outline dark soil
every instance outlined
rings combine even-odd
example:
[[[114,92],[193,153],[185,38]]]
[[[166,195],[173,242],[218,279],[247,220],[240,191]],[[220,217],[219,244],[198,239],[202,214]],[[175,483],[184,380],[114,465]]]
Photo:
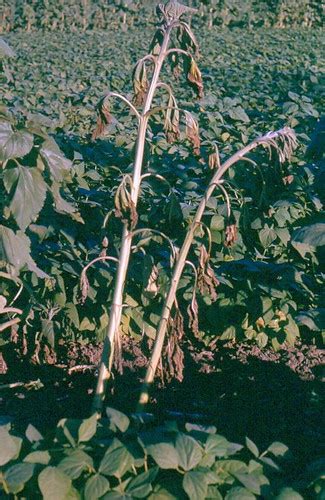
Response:
[[[285,348],[280,353],[244,344],[229,344],[206,351],[192,345],[185,347],[183,382],[173,380],[164,384],[159,380],[152,389],[150,403],[147,410],[158,421],[168,419],[213,424],[217,427],[219,433],[236,442],[243,442],[246,435],[254,440],[261,450],[276,440],[287,444],[301,466],[322,456],[322,423],[323,395],[322,373],[324,354],[314,346],[300,345]],[[61,417],[89,417],[97,365],[100,353],[100,346],[84,346],[73,344],[62,350],[62,359],[70,361],[68,367],[60,362],[60,354],[51,356],[47,352],[48,360],[54,364],[36,365],[17,355],[7,360],[9,368],[6,374],[1,376],[0,384],[25,383],[39,380],[43,387],[38,384],[0,389],[0,420],[11,421],[14,427],[22,433],[30,422],[43,433],[54,427]],[[147,358],[135,342],[129,341],[123,345],[123,376],[116,372],[106,404],[131,414],[135,408],[141,380],[144,374]]]

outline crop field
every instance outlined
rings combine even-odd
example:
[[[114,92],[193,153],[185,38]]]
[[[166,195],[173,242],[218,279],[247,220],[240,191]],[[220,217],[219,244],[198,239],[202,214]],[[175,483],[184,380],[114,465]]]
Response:
[[[323,214],[324,192],[324,35],[317,21],[312,27],[218,27],[191,12],[170,11],[162,6],[158,36],[154,15],[132,12],[108,29],[63,30],[17,29],[0,34],[0,437],[0,498],[57,499],[232,499],[277,498],[281,500],[323,499],[324,465],[321,451],[325,315],[324,302],[325,223]]]

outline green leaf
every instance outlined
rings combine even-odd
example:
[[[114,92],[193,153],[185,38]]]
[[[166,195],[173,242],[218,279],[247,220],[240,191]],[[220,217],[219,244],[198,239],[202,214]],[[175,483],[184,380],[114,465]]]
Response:
[[[8,44],[4,41],[2,37],[0,37],[0,60],[5,57],[15,57],[15,53]]]
[[[40,154],[44,162],[49,169],[52,180],[61,183],[70,171],[71,170],[72,162],[66,158],[62,152],[53,139],[49,139],[44,142],[40,150]]]
[[[27,438],[31,443],[40,441],[44,438],[43,437],[39,432],[33,425],[29,424],[26,430],[25,434]]]
[[[56,467],[47,466],[39,475],[38,480],[38,484],[42,494],[44,500],[64,500],[70,489],[72,484],[70,478]]]
[[[250,121],[250,119],[243,108],[239,106],[236,107],[232,108],[231,107],[228,111],[229,116],[234,120],[239,121],[241,121],[245,123],[249,123]]]
[[[220,231],[224,230],[225,226],[225,220],[223,216],[219,215],[215,215],[211,218],[210,225],[210,230],[213,231]]]
[[[118,439],[114,438],[112,443],[107,450],[103,458],[100,463],[99,472],[105,475],[114,476],[120,478],[130,469],[134,463],[134,459],[127,449]]]
[[[263,247],[268,248],[276,238],[278,236],[277,235],[274,229],[270,228],[266,225],[265,225],[263,229],[259,231],[259,238]]]
[[[24,458],[24,462],[35,464],[39,464],[48,465],[51,459],[51,457],[48,451],[35,451],[30,453]]]
[[[96,500],[103,496],[109,489],[110,487],[109,481],[103,476],[99,474],[97,474],[90,477],[87,481],[85,486],[84,495],[84,500]]]
[[[158,473],[159,469],[158,467],[154,467],[149,470],[135,477],[129,482],[125,491],[133,498],[147,498],[152,490],[152,483],[155,479]]]
[[[250,491],[255,494],[260,495],[261,491],[261,488],[260,483],[256,475],[247,473],[246,473],[237,472],[233,473],[234,477],[241,483]]]
[[[96,432],[97,426],[97,415],[95,414],[90,417],[90,418],[83,420],[83,421],[79,428],[78,433],[78,442],[86,442],[92,439]]]
[[[40,172],[37,168],[32,168],[21,166],[17,168],[11,169],[7,169],[4,174],[4,183],[7,191],[9,192],[14,188],[14,193],[9,208],[21,230],[25,230],[32,221],[35,221],[45,202],[47,186]]]
[[[226,500],[255,500],[256,496],[246,489],[241,487],[234,487],[226,494],[225,499]]]
[[[116,432],[117,428],[122,433],[126,432],[129,426],[130,422],[129,418],[126,415],[119,411],[109,407],[106,408],[106,413],[110,421],[110,429]]]
[[[69,477],[73,480],[78,478],[82,473],[83,471],[87,471],[92,470],[94,466],[92,458],[88,454],[81,450],[74,450],[70,455],[66,457],[58,464],[58,468],[62,471]]]
[[[0,444],[1,442],[0,451],[0,466],[4,465],[18,456],[20,451],[22,440],[17,441],[10,435],[7,429],[3,425],[0,428]]]
[[[190,471],[185,473],[183,480],[183,487],[188,496],[190,500],[203,500],[207,497],[208,485],[206,473],[197,471]]]
[[[304,227],[294,232],[291,242],[294,243],[302,243],[311,247],[316,248],[325,245],[325,223],[316,223]]]
[[[179,456],[174,446],[170,443],[164,442],[160,442],[162,443],[152,444],[146,446],[146,450],[149,455],[151,455],[154,460],[161,469],[177,469],[179,464]]]
[[[228,447],[229,445],[229,441],[224,437],[220,435],[214,434],[216,435],[209,435],[205,445],[205,452],[211,454],[220,458],[227,456]]]
[[[7,484],[8,489],[10,493],[16,494],[23,490],[25,483],[27,483],[32,476],[34,471],[34,464],[26,463],[21,463],[12,466],[4,472],[4,479]]]
[[[248,448],[255,457],[258,457],[259,455],[259,451],[257,447],[253,441],[251,441],[247,436],[245,439],[247,448]]]
[[[268,447],[267,451],[271,453],[275,456],[283,456],[288,452],[289,448],[284,444],[280,442],[274,442]]]
[[[33,137],[30,133],[22,131],[14,131],[9,123],[5,121],[0,121],[0,162],[2,162],[10,159],[21,158],[28,154],[31,150],[33,146]]]
[[[4,262],[13,266],[14,274],[18,274],[21,269],[26,265],[30,271],[35,272],[38,277],[43,278],[48,278],[49,276],[38,268],[30,255],[30,246],[31,244],[29,239],[21,230],[16,233],[9,228],[0,225],[0,261]]]
[[[178,433],[176,440],[175,447],[179,457],[179,465],[183,470],[188,471],[194,468],[198,465],[202,458],[203,454],[202,450],[199,444],[195,440],[195,439],[182,433]]]
[[[282,488],[280,492],[276,497],[277,500],[303,500],[303,497],[297,492],[291,488],[289,487],[284,487],[286,488]]]

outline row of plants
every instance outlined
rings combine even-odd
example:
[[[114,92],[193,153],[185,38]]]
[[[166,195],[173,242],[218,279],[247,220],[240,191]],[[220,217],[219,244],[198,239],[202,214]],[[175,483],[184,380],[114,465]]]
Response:
[[[246,438],[245,446],[230,442],[216,431],[214,426],[202,426],[188,423],[181,427],[171,421],[159,426],[141,428],[138,421],[132,421],[124,414],[112,408],[107,408],[105,417],[98,421],[96,415],[86,420],[62,419],[51,436],[43,437],[37,429],[31,425],[27,427],[25,436],[21,437],[12,431],[9,424],[0,426],[1,447],[0,452],[0,488],[8,497],[53,500],[82,499],[89,500],[105,499],[128,500],[142,498],[170,500],[188,498],[192,500],[210,499],[251,500],[261,497],[282,500],[301,500],[310,496],[321,498],[321,463],[315,462],[296,479],[291,479],[293,459],[286,445],[276,441],[261,453],[252,440]]]
[[[84,0],[78,3],[74,0],[54,2],[47,0],[36,0],[27,3],[21,0],[10,1],[5,0],[0,10],[0,32],[6,32],[14,30],[24,30],[28,31],[41,29],[50,31],[61,30],[77,31],[93,29],[97,30],[106,29],[110,30],[120,26],[132,25],[142,20],[149,21],[152,16],[152,10],[159,2],[140,2],[136,0],[119,0],[111,2],[95,2],[91,0]],[[240,1],[236,0],[192,0],[188,5],[199,9],[201,21],[206,27],[210,28],[214,25],[225,27],[245,27],[250,28],[263,26],[267,27],[274,26],[279,28],[290,27],[311,27],[322,26],[322,4],[316,0],[274,0],[270,2],[251,0]]]
[[[110,215],[115,211],[114,198],[123,175],[129,172],[136,133],[132,119],[120,107],[109,125],[110,140],[89,144],[89,133],[94,124],[93,106],[104,86],[105,67],[91,90],[81,86],[86,74],[99,67],[100,54],[91,51],[94,67],[78,67],[69,78],[61,65],[70,55],[58,53],[47,81],[43,78],[49,63],[35,50],[33,76],[40,81],[37,93],[32,93],[33,80],[27,85],[31,71],[29,64],[23,64],[25,53],[17,61],[11,58],[3,75],[5,99],[11,110],[2,112],[3,144],[4,148],[2,179],[4,192],[2,214],[3,237],[15,241],[16,252],[4,250],[2,258],[17,277],[20,271],[26,285],[17,305],[24,313],[25,350],[38,361],[49,356],[48,349],[56,350],[60,342],[81,339],[88,342],[102,340],[109,321],[109,309],[115,272],[115,263],[97,263],[96,273],[92,268],[87,274],[90,285],[86,302],[81,305],[79,280],[83,268],[92,260],[107,252],[117,259],[120,242],[120,222]],[[271,343],[277,349],[286,341],[293,342],[304,330],[308,339],[317,339],[322,328],[321,285],[318,256],[322,244],[320,214],[322,204],[317,165],[304,165],[301,148],[299,155],[294,155],[289,166],[270,165],[265,155],[251,157],[259,166],[258,170],[246,162],[231,170],[227,190],[232,210],[222,193],[213,195],[208,205],[204,221],[209,230],[211,242],[210,261],[217,273],[219,283],[215,305],[221,312],[217,319],[211,307],[211,299],[207,292],[198,298],[202,317],[195,335],[208,345],[216,336],[224,340],[245,339],[264,345]],[[238,77],[229,81],[233,67],[228,55],[234,47],[230,44],[218,74],[205,70],[207,94],[196,103],[186,103],[195,121],[199,120],[201,143],[200,156],[193,156],[190,141],[171,144],[162,129],[166,126],[158,115],[152,124],[150,141],[146,142],[146,163],[152,178],[144,179],[139,222],[144,229],[150,220],[150,230],[168,233],[176,248],[181,246],[195,209],[210,179],[209,156],[219,151],[221,162],[246,145],[249,137],[258,135],[265,126],[266,115],[273,118],[273,129],[285,121],[296,128],[300,142],[306,141],[305,126],[311,128],[316,121],[319,78],[316,66],[312,74],[294,75],[300,86],[287,94],[281,90],[286,85],[289,70],[283,72],[277,88],[271,80],[273,69],[259,64],[257,76],[264,85],[248,93],[249,80],[242,80],[241,97],[235,97],[238,93]],[[141,339],[143,331],[152,340],[159,320],[159,313],[169,280],[169,258],[160,248],[165,239],[157,233],[145,238],[139,233],[132,265],[132,278],[128,284],[121,324],[122,333]],[[187,268],[177,297],[184,315],[193,293],[192,270]],[[145,291],[154,266],[158,268],[157,294],[148,298]],[[119,73],[111,75],[110,88],[115,92],[120,81],[127,93],[126,76],[119,66]],[[56,122],[38,113],[45,105],[56,116],[63,104],[63,113]],[[15,296],[16,284],[3,282],[1,292],[8,299]],[[279,70],[289,55],[284,49],[278,61]],[[219,91],[210,91],[212,81],[220,83]],[[168,183],[155,180],[158,175],[168,178]],[[214,66],[215,56],[213,52],[207,59]],[[223,97],[225,81],[229,97]],[[185,139],[186,126],[179,136]],[[315,96],[315,105],[307,94]],[[248,62],[240,76],[246,74]],[[33,41],[28,39],[29,51]],[[54,134],[61,148],[54,141]]]
[[[96,97],[77,85],[68,95],[60,69],[31,98],[27,96],[14,62],[4,62],[15,54],[1,41],[5,107],[1,108],[0,130],[1,162],[0,260],[1,264],[0,303],[2,345],[18,347],[36,363],[55,362],[58,346],[77,340],[88,343],[105,339],[93,409],[100,413],[111,373],[121,369],[121,339],[130,336],[155,345],[137,410],[143,410],[159,362],[162,376],[182,380],[185,340],[209,347],[211,342],[244,338],[261,346],[269,344],[276,348],[293,343],[304,333],[318,343],[321,329],[321,275],[319,263],[324,242],[317,158],[308,166],[301,159],[294,130],[285,126],[274,132],[265,123],[260,96],[249,111],[245,94],[236,98],[238,82],[229,85],[227,95],[220,89],[203,96],[203,78],[197,63],[198,41],[182,16],[194,13],[181,4],[170,2],[160,8],[160,20],[149,51],[136,64],[133,73],[133,92],[122,96],[115,87],[125,79],[110,80],[109,93],[99,102],[97,124],[91,144],[88,130],[94,127],[93,103]],[[300,493],[321,495],[320,463],[313,464],[299,481],[293,481],[285,470],[288,448],[277,442],[261,453],[248,438],[245,449],[216,434],[216,429],[187,424],[184,430],[171,423],[164,428],[130,428],[128,417],[108,408],[107,419],[61,420],[55,435],[45,439],[30,425],[23,440],[6,425],[1,426],[0,481],[5,494],[51,498],[253,498],[257,496],[300,499]],[[299,140],[304,140],[305,123],[313,124],[319,115],[310,97],[301,94],[318,85],[317,68],[311,76],[301,78],[300,94],[291,91],[281,106],[283,117],[296,128]],[[179,84],[173,90],[170,76],[179,77],[182,71],[197,100]],[[65,102],[64,113],[56,123],[49,118]],[[160,71],[169,62],[168,81],[161,80]],[[49,116],[36,114],[45,103],[50,104]],[[176,94],[181,86],[184,99],[178,101]],[[277,464],[272,457],[284,457],[284,464]],[[224,67],[227,78],[230,70],[227,59]],[[267,107],[277,108],[271,98]]]

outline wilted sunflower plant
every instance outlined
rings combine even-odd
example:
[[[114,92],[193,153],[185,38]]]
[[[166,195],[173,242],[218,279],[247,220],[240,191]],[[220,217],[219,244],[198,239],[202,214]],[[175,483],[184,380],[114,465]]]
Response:
[[[221,164],[217,147],[205,161],[201,156],[201,144],[197,119],[191,112],[180,107],[170,84],[161,80],[161,70],[165,64],[169,64],[176,79],[184,69],[189,85],[193,87],[198,97],[203,98],[203,85],[202,76],[197,64],[198,44],[190,25],[183,19],[196,11],[174,0],[158,6],[159,23],[148,53],[137,62],[133,74],[134,96],[132,102],[119,93],[111,92],[99,102],[97,126],[93,136],[94,140],[103,136],[112,121],[111,104],[114,99],[122,101],[130,110],[137,121],[137,133],[132,172],[124,175],[115,195],[115,214],[124,224],[117,265],[114,293],[109,316],[109,322],[103,348],[93,408],[95,412],[100,412],[104,401],[107,384],[111,376],[115,356],[120,344],[119,336],[125,286],[134,236],[142,234],[159,233],[163,240],[168,242],[172,250],[172,275],[169,288],[166,293],[155,338],[153,350],[142,389],[138,408],[141,412],[148,399],[148,392],[161,359],[167,331],[169,336],[165,351],[171,372],[180,380],[183,364],[183,354],[179,343],[184,334],[183,317],[178,306],[176,293],[185,265],[192,266],[195,277],[193,296],[188,308],[189,325],[194,333],[198,331],[198,304],[196,300],[196,290],[209,292],[212,300],[216,299],[216,288],[218,281],[209,262],[211,247],[211,235],[202,220],[209,199],[218,187],[225,198],[230,216],[230,203],[223,179],[229,168],[240,161],[253,161],[246,156],[257,147],[264,146],[277,152],[281,162],[289,158],[297,143],[293,131],[287,128],[267,134],[255,140]],[[164,118],[163,129],[168,143],[180,140],[183,125],[187,139],[192,144],[193,154],[201,165],[206,164],[213,172],[211,180],[193,218],[189,223],[188,230],[180,250],[176,249],[169,237],[159,231],[139,226],[138,207],[142,181],[151,175],[169,184],[161,175],[144,173],[146,140],[150,130],[150,122],[162,113]],[[199,251],[199,261],[197,267],[187,258],[197,231],[206,230],[209,242],[206,248],[203,244]],[[158,271],[154,265],[146,282],[145,293],[155,294]],[[231,245],[236,236],[236,226],[230,223],[226,231],[226,245]],[[88,285],[86,274],[90,262],[82,274],[83,297],[86,297]],[[117,260],[107,255],[106,251],[95,260]],[[160,96],[159,90],[164,90],[164,95]]]

